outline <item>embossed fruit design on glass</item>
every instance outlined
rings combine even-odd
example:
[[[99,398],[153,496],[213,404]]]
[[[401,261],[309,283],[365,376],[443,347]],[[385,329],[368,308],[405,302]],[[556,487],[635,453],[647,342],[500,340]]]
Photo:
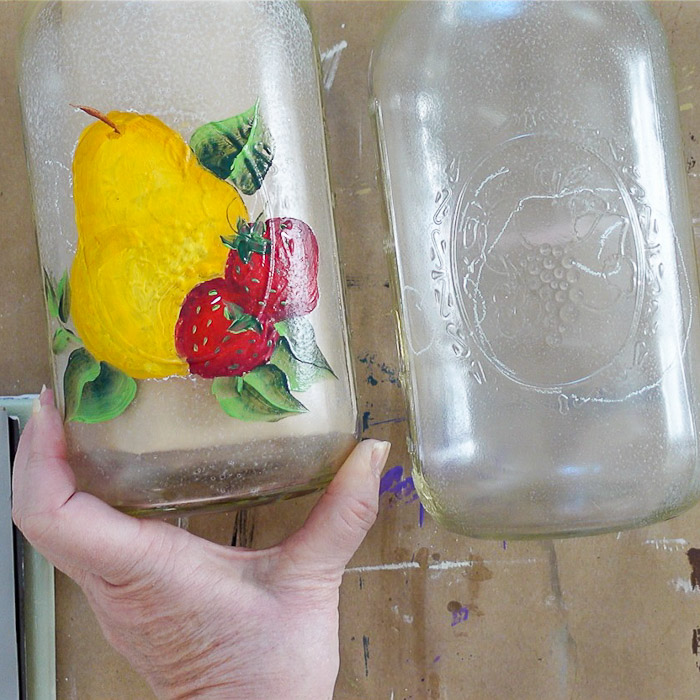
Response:
[[[71,460],[81,487],[130,512],[208,509],[250,504],[311,491],[326,485],[357,440],[357,419],[329,189],[315,50],[306,17],[293,2],[50,2],[33,10],[21,56],[21,96],[58,394],[65,417]]]
[[[392,254],[399,310],[404,383],[410,415],[410,445],[416,486],[427,510],[448,529],[477,537],[552,537],[620,530],[677,515],[698,499],[699,369],[698,284],[675,97],[663,34],[649,7],[640,2],[490,2],[411,2],[396,19],[373,58],[373,93],[388,208],[393,236]]]

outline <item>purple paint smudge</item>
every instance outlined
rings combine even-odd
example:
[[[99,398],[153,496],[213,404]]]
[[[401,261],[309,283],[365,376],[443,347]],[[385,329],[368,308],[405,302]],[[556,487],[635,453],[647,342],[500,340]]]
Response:
[[[399,465],[388,470],[383,476],[380,483],[379,492],[380,496],[386,493],[393,495],[399,500],[406,503],[410,503],[417,500],[418,496],[411,476],[404,477],[403,467]]]
[[[382,477],[380,482],[379,493],[380,496],[387,492],[392,492],[393,494],[397,482],[399,482],[403,476],[403,466],[395,466],[387,471]]]
[[[408,476],[404,477],[404,470],[402,466],[398,465],[386,471],[380,482],[379,497],[387,493],[394,497],[395,501],[400,504],[409,504],[418,501],[418,495],[412,477]],[[425,510],[422,504],[419,502],[419,526],[423,528],[425,517]]]
[[[504,550],[508,549],[507,548],[507,541],[505,540],[503,540],[503,544],[502,545]]]
[[[461,608],[452,612],[452,619],[451,628],[459,624],[468,620],[468,607],[461,607]]]
[[[434,658],[433,663],[437,663],[441,658],[441,656],[439,655]]]

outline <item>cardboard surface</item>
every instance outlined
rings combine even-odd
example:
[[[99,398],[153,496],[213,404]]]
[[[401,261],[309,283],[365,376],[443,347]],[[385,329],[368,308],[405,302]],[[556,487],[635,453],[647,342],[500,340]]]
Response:
[[[368,69],[370,50],[394,2],[312,2],[310,11],[325,69],[324,94],[337,227],[346,280],[352,351],[356,366],[359,406],[366,435],[393,441],[379,520],[346,572],[341,595],[341,667],[336,700],[399,698],[565,698],[615,700],[695,699],[700,696],[700,557],[700,507],[670,522],[619,534],[564,541],[490,542],[458,537],[438,529],[428,517],[422,519],[418,501],[402,481],[408,476],[404,409],[399,386],[391,298],[383,249],[387,228],[378,182],[375,141],[368,109]],[[49,378],[48,352],[21,137],[13,55],[25,2],[0,2],[0,229],[3,241],[0,254],[0,394],[34,392]],[[67,699],[152,698],[144,683],[105,642],[80,590],[62,575],[57,577],[58,698]],[[667,30],[675,67],[694,216],[700,222],[700,2],[660,2],[655,5]],[[212,540],[228,544],[235,529],[240,541],[258,548],[274,543],[301,523],[315,499],[309,497],[226,515],[190,518],[189,529]]]

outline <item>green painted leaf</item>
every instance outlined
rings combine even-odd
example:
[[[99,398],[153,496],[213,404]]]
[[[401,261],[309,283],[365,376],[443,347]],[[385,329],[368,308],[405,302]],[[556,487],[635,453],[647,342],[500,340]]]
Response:
[[[287,412],[296,413],[307,412],[307,408],[291,394],[289,385],[286,375],[280,368],[273,365],[267,364],[258,367],[245,374],[242,378],[245,385],[255,391],[265,400],[276,408]]]
[[[69,276],[67,271],[62,277],[58,284],[56,291],[56,295],[58,304],[58,316],[63,323],[67,322],[70,316],[70,308],[71,298]]]
[[[98,362],[84,347],[73,351],[70,355],[64,376],[64,387],[66,414],[66,420],[87,423],[97,423],[110,420],[122,414],[131,403],[136,395],[137,387],[135,380],[105,362]]]
[[[235,235],[229,237],[225,236],[220,236],[221,240],[225,245],[233,250],[237,251],[239,256],[244,263],[248,263],[253,253],[258,253],[262,255],[267,255],[271,248],[270,240],[264,237],[265,229],[265,223],[263,219],[263,213],[261,212],[252,224],[239,217],[237,222]]]
[[[271,139],[259,111],[258,102],[254,107],[254,117],[250,123],[251,127],[247,142],[241,151],[234,160],[231,172],[230,179],[243,194],[252,195],[259,189],[272,163],[274,154]]]
[[[44,270],[44,288],[48,311],[51,317],[55,318],[59,318],[59,304],[54,282],[48,271]]]
[[[59,327],[54,334],[52,344],[52,349],[54,354],[59,354],[71,343],[80,343],[79,338],[71,331],[63,327]]]
[[[303,362],[297,359],[292,352],[287,338],[281,337],[278,342],[274,352],[270,359],[270,363],[276,366],[284,372],[287,377],[290,389],[299,392],[307,391],[317,381],[334,376],[330,369],[319,367],[311,363]]]
[[[230,416],[237,419],[247,421],[258,421],[273,422],[278,421],[289,415],[287,412],[278,409],[262,399],[257,393],[250,390],[241,382],[239,377],[218,377],[213,380],[212,387],[212,392],[217,399],[222,409]]]
[[[232,322],[227,331],[235,334],[251,330],[261,333],[263,332],[263,327],[259,320],[251,315],[244,312],[242,308],[232,302],[227,302],[224,309],[224,315],[227,320]]]
[[[314,330],[309,320],[305,317],[294,317],[282,322],[278,322],[275,327],[280,335],[287,340],[290,352],[299,362],[311,365],[324,373],[336,376],[317,344]]]
[[[224,411],[231,417],[246,421],[256,421],[275,422],[292,415],[304,412],[308,410],[291,395],[284,373],[276,367],[264,365],[240,377],[218,377],[213,380],[212,391]]]
[[[230,179],[243,194],[251,195],[258,190],[271,165],[274,153],[270,137],[259,110],[259,105],[257,101],[254,106],[245,112],[229,119],[209,123],[198,128],[193,134],[190,140],[190,145],[201,164],[222,179]]]

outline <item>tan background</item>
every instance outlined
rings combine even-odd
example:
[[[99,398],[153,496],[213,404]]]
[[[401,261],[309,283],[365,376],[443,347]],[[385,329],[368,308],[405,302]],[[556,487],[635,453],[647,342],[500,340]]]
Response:
[[[483,698],[645,700],[700,698],[700,569],[694,578],[688,551],[700,546],[700,506],[673,521],[621,534],[575,540],[522,543],[471,540],[439,530],[427,516],[421,528],[418,504],[407,490],[382,495],[379,520],[345,575],[341,599],[341,668],[336,699]],[[353,356],[356,361],[360,411],[368,435],[393,441],[388,467],[406,467],[404,409],[396,377],[397,360],[383,243],[387,232],[377,179],[374,137],[368,114],[368,67],[370,51],[393,2],[313,2],[310,11],[326,72],[324,91],[338,234],[347,285]],[[21,135],[14,57],[26,2],[0,1],[0,394],[35,392],[49,379],[48,350]],[[57,576],[57,697],[85,700],[152,698],[145,685],[105,643],[80,591],[62,575]],[[659,2],[655,5],[668,32],[675,68],[695,220],[700,222],[700,89],[700,2]],[[227,544],[236,528],[239,540],[257,547],[273,543],[301,523],[315,498],[311,497],[237,513],[189,519],[191,531]]]

